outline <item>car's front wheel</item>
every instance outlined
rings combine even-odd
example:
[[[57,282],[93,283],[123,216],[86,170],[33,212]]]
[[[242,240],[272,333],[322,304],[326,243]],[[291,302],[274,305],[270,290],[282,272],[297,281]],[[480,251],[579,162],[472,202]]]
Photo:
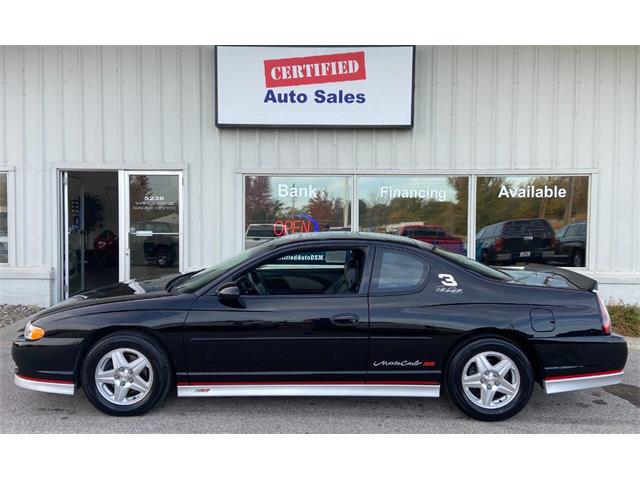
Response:
[[[451,399],[461,411],[474,418],[486,421],[497,421],[510,418],[524,408],[532,393],[534,380],[531,366],[527,358],[521,350],[511,342],[498,338],[482,338],[462,346],[453,356],[446,370],[445,379],[447,390]]]
[[[117,416],[130,416],[142,414],[152,408],[167,395],[171,382],[171,369],[168,357],[161,345],[152,337],[136,332],[123,332],[112,334],[97,342],[89,351],[85,358],[82,373],[82,383],[87,397],[94,406],[106,414]]]

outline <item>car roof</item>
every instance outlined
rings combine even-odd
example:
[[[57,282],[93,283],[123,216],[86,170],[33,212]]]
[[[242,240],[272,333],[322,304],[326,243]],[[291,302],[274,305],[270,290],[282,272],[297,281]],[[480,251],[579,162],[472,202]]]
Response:
[[[419,241],[406,237],[390,234],[366,232],[325,231],[327,232],[296,233],[283,236],[269,242],[267,242],[275,248],[282,245],[312,241],[352,240],[361,241],[374,241],[401,244],[428,250],[432,250],[434,246],[428,243]]]

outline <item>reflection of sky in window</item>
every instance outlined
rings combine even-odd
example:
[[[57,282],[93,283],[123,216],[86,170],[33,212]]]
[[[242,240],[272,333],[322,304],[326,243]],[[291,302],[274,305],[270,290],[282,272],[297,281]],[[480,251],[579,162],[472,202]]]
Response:
[[[359,199],[373,203],[387,203],[390,199],[389,195],[381,197],[380,193],[380,187],[387,186],[395,189],[444,191],[446,196],[444,201],[453,202],[457,202],[457,191],[447,182],[450,177],[398,176],[370,176],[366,177],[360,176],[358,179],[358,193]]]
[[[278,184],[286,184],[289,189],[294,186],[297,188],[308,188],[310,184],[318,192],[325,190],[328,192],[329,198],[333,200],[339,198],[346,202],[351,201],[351,177],[335,176],[326,177],[310,176],[288,176],[284,177],[270,177],[271,193],[273,198],[282,202],[284,206],[291,207],[295,204],[298,208],[305,204],[309,201],[309,197],[305,196],[298,197],[282,196],[278,196]]]
[[[502,179],[513,188],[523,188],[529,185],[531,185],[536,181],[544,181],[547,186],[551,187],[566,180],[569,176],[551,176],[538,175],[534,176],[516,176],[494,177],[485,177],[488,178],[493,178]]]

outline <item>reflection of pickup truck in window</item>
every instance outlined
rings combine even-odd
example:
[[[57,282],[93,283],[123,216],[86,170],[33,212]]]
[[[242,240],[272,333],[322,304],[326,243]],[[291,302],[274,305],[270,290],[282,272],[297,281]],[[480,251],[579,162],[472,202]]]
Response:
[[[256,223],[254,224],[249,224],[246,231],[245,238],[245,248],[247,249],[252,248],[275,238],[288,234],[285,227],[280,223],[276,224],[270,223]]]
[[[152,221],[140,222],[132,225],[131,232],[130,248],[132,259],[132,263],[138,265],[153,263],[162,268],[169,268],[173,266],[178,259],[179,251],[179,242],[178,225],[166,222]]]
[[[449,235],[442,226],[437,225],[413,224],[399,226],[396,234],[434,245],[448,251],[461,254],[465,254],[464,244],[460,238]]]
[[[556,242],[555,233],[549,222],[545,219],[518,219],[498,223],[486,226],[479,231],[476,238],[476,259],[484,264],[499,265],[508,265],[520,262],[533,263],[546,263],[554,257]]]
[[[587,222],[578,222],[573,224],[565,225],[556,232],[557,245],[554,260],[575,267],[585,267],[586,238]]]

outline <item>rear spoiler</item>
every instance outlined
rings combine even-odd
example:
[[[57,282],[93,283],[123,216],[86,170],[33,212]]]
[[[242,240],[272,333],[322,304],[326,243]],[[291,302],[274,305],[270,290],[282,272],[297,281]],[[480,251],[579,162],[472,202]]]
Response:
[[[597,290],[598,286],[597,281],[591,278],[568,269],[552,266],[540,264],[529,264],[523,269],[526,271],[542,272],[551,273],[562,277],[579,289],[593,292]]]

